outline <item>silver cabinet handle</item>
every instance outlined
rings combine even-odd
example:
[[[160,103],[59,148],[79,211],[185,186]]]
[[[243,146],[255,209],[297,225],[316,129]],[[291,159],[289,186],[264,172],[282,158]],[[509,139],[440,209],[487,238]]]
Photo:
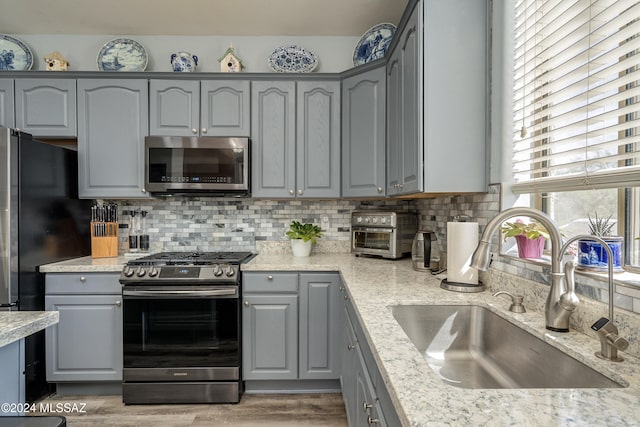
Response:
[[[244,301],[244,306],[249,307],[250,305],[249,301]]]
[[[86,283],[86,278],[85,276],[81,276],[79,280],[84,283],[85,281]]]
[[[370,416],[368,416],[367,421],[368,425],[378,424],[380,421],[379,419],[375,419]]]
[[[193,128],[191,130],[193,134],[197,134],[197,129]]]
[[[350,351],[356,348],[355,347],[355,346],[351,344],[348,344],[347,349]]]
[[[369,404],[365,401],[362,406],[365,413],[367,413],[369,409],[370,409],[374,406],[371,404]]]
[[[294,193],[295,193],[293,189],[290,189],[289,192],[290,195],[294,195]]]
[[[268,275],[267,278],[269,281],[273,280],[273,276],[272,275]]]
[[[121,307],[122,303],[122,302],[118,300],[118,301],[115,302],[115,306],[117,307]]]
[[[202,128],[201,131],[201,133],[205,134],[207,133],[207,129],[206,128]]]

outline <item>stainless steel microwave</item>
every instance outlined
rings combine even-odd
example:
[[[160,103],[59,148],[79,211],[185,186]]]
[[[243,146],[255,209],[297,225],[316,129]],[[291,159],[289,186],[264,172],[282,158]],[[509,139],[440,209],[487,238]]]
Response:
[[[152,136],[145,138],[145,187],[148,192],[159,194],[192,195],[248,195],[250,188],[250,138],[230,137],[164,137]]]

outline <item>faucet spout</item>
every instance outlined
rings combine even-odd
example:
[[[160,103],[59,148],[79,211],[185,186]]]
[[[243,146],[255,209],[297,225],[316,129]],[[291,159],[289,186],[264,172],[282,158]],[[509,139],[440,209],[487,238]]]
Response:
[[[543,212],[529,207],[514,207],[503,211],[491,219],[485,228],[478,245],[472,257],[470,265],[482,271],[487,271],[490,259],[489,253],[492,236],[505,220],[518,216],[526,216],[537,221],[545,227],[550,237],[552,255],[551,260],[551,286],[545,308],[545,317],[547,329],[559,332],[568,332],[570,316],[578,302],[574,289],[568,290],[564,282],[565,273],[561,267],[562,255],[567,247],[563,247],[561,233],[550,217]]]

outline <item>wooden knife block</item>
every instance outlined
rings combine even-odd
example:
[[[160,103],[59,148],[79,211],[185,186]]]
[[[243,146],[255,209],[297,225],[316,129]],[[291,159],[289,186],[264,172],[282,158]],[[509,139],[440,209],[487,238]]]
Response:
[[[91,254],[92,258],[99,258],[118,257],[118,222],[103,222],[95,221],[91,223]]]

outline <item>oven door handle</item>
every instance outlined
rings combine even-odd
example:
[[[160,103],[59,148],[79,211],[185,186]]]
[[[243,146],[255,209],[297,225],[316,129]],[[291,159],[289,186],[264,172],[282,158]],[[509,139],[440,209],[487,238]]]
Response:
[[[123,296],[144,297],[144,296],[155,297],[172,297],[177,296],[189,298],[196,298],[216,296],[237,296],[237,288],[233,288],[224,288],[209,290],[134,290],[123,290]]]

